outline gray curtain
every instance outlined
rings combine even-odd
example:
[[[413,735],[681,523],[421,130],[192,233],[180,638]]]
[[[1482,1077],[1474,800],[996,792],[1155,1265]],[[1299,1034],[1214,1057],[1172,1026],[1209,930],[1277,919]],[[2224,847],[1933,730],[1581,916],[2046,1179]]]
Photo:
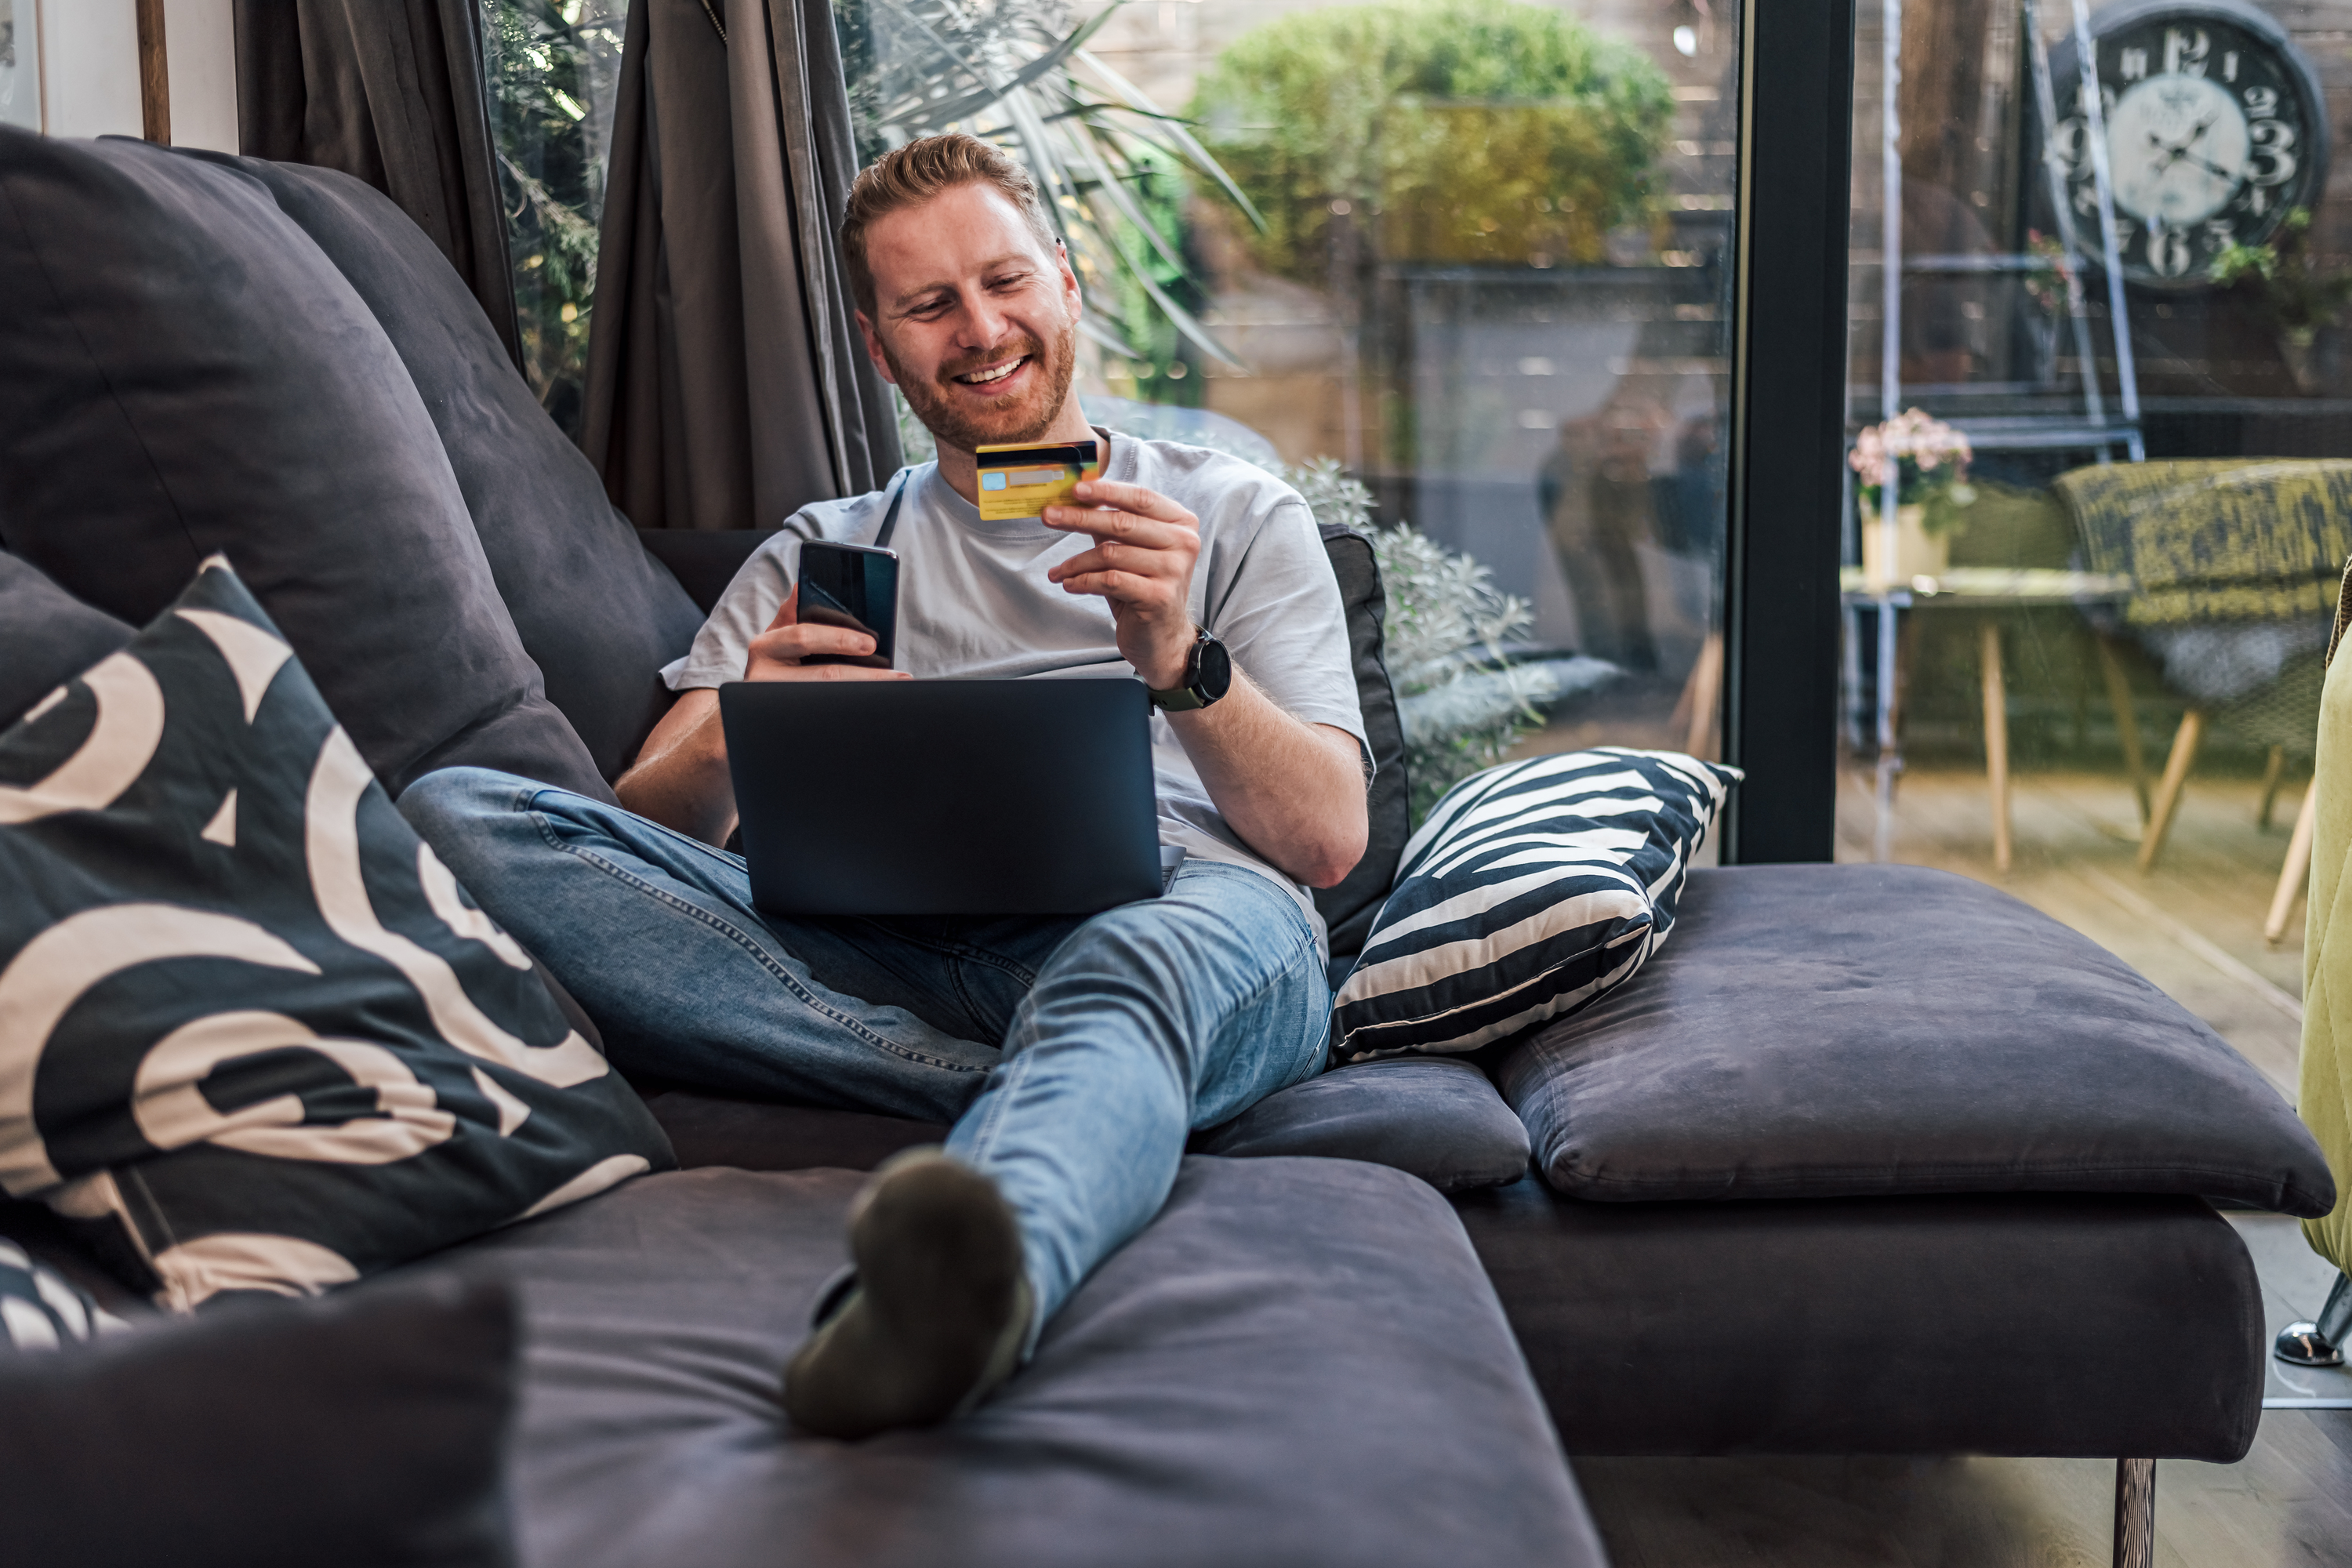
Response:
[[[476,0],[234,0],[240,149],[247,155],[338,169],[382,189],[432,238],[469,286],[520,369],[521,357],[508,247],[487,110]]]
[[[606,187],[582,443],[616,505],[641,528],[773,529],[802,504],[877,489],[898,466],[897,433],[884,386],[859,343],[834,242],[856,157],[836,43],[826,0],[635,0],[628,19]]]

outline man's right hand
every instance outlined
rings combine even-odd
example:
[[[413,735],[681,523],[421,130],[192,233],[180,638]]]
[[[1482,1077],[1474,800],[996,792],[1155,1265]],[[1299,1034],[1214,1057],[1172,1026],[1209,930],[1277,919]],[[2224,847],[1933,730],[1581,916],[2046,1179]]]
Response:
[[[908,672],[854,664],[808,664],[804,661],[813,655],[866,657],[876,652],[877,641],[871,635],[836,626],[800,622],[797,614],[798,585],[780,606],[766,630],[750,641],[744,680],[895,680],[910,679]]]
[[[685,690],[654,729],[631,769],[614,784],[624,806],[707,843],[723,845],[733,832],[737,819],[717,691],[709,688]],[[867,656],[877,647],[870,634],[798,620],[796,586],[763,632],[750,642],[744,680],[863,681],[908,679],[908,672],[853,664],[807,664],[810,655]]]

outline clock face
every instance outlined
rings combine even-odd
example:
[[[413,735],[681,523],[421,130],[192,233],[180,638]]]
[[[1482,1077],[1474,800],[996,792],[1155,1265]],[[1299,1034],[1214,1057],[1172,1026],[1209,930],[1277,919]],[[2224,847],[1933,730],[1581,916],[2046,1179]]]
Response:
[[[2095,32],[2097,74],[2122,270],[2130,280],[2163,287],[2201,287],[2215,254],[2231,244],[2258,244],[2269,237],[2288,210],[2315,205],[2325,156],[2325,121],[2314,79],[2291,42],[2260,14],[2193,6],[2137,7]],[[2053,85],[2061,105],[2074,110],[2053,129],[2080,247],[2095,262],[2102,253],[2090,118],[2084,110],[2079,74],[2071,49],[2053,55]]]

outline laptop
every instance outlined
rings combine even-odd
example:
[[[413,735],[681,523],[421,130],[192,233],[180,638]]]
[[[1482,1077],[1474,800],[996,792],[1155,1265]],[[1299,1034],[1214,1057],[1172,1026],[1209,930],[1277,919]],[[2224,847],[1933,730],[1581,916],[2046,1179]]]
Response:
[[[1175,867],[1162,864],[1150,746],[1148,694],[1139,680],[1095,679],[727,683],[719,689],[720,708],[755,906],[778,915],[1085,914],[1160,895]]]

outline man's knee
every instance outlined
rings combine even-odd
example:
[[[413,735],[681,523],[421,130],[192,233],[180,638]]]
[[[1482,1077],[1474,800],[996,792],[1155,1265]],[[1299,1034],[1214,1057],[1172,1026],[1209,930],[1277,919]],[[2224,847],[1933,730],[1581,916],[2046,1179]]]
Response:
[[[469,829],[514,809],[520,801],[542,787],[516,775],[480,767],[456,767],[436,771],[414,782],[398,798],[395,805],[413,829],[437,847],[466,836]]]

